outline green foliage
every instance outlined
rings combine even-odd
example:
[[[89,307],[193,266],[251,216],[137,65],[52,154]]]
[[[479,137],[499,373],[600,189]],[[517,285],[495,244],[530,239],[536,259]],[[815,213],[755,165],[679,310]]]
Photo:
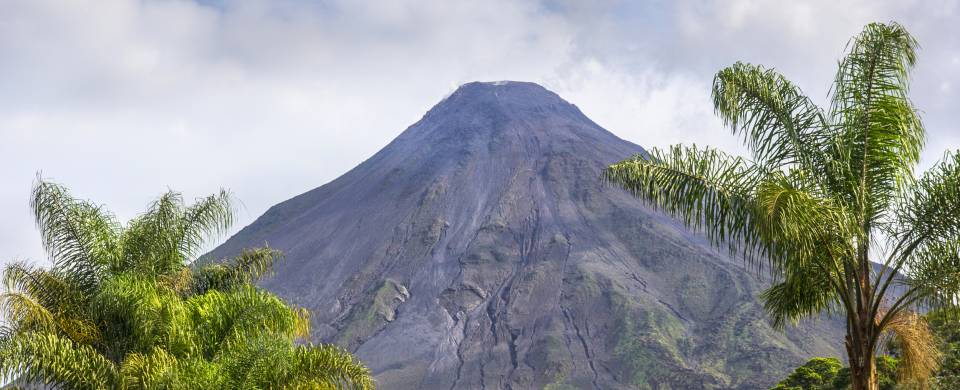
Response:
[[[622,328],[618,333],[622,335],[619,339],[614,349],[614,355],[619,359],[625,361],[625,370],[624,374],[629,375],[629,379],[630,383],[639,388],[649,388],[649,384],[650,380],[649,375],[658,371],[660,361],[655,355],[655,351],[649,348],[644,344],[644,340],[638,336],[633,321],[629,318],[624,318]]]
[[[940,341],[940,348],[943,353],[943,358],[940,369],[937,374],[934,381],[939,389],[960,389],[960,310],[955,309],[951,310],[938,310],[927,315],[928,322]]]
[[[935,389],[950,390],[960,388],[960,310],[950,309],[931,312],[926,317],[930,327],[939,341],[943,357],[940,368],[929,383],[929,387]],[[812,359],[797,369],[772,389],[779,390],[795,389],[802,390],[844,390],[850,387],[850,369],[841,365],[840,361],[834,358],[817,358]],[[902,353],[894,339],[889,346],[889,351],[892,355],[883,355],[876,358],[879,389],[885,390],[918,388],[914,386],[907,386],[899,383],[900,362],[898,358]]]
[[[768,270],[776,282],[762,294],[765,308],[776,326],[782,326],[825,311],[838,311],[846,315],[852,384],[858,389],[872,388],[874,357],[885,336],[892,333],[909,346],[901,374],[922,382],[935,368],[936,354],[923,321],[910,320],[918,306],[954,307],[960,298],[960,154],[946,154],[943,160],[917,180],[913,173],[924,145],[925,130],[908,96],[909,72],[915,63],[917,42],[901,25],[871,23],[850,42],[835,79],[828,112],[816,107],[797,87],[772,69],[738,62],[716,74],[713,87],[714,109],[735,134],[741,136],[751,152],[751,159],[732,156],[708,147],[676,146],[627,159],[605,169],[603,178],[624,188],[656,208],[680,218],[688,226],[704,232],[711,242],[745,258],[748,263]],[[903,292],[892,297],[891,286],[904,284]],[[874,272],[874,263],[882,264],[880,272]]]
[[[777,390],[831,390],[837,388],[834,386],[843,367],[840,361],[835,358],[826,358],[818,357],[812,359],[803,365],[799,367],[785,379],[772,389]]]
[[[785,378],[770,390],[845,390],[850,388],[851,381],[849,367],[844,367],[838,359],[832,358],[814,357]],[[897,359],[885,355],[877,357],[875,361],[878,375],[878,386],[880,390],[895,390],[898,367]]]
[[[0,379],[72,389],[203,389],[266,388],[369,389],[374,387],[368,368],[338,347],[305,343],[309,334],[308,315],[304,309],[293,308],[274,295],[251,284],[267,273],[280,256],[279,252],[267,248],[246,250],[230,261],[199,266],[192,265],[205,240],[226,230],[234,216],[228,193],[222,192],[187,207],[178,193],[165,193],[143,214],[123,226],[98,205],[72,198],[63,187],[40,180],[34,189],[31,203],[44,245],[53,263],[49,270],[17,262],[5,268],[0,306],[6,323],[0,332]]]
[[[651,389],[668,387],[671,383],[679,385],[695,379],[685,377],[687,373],[676,370],[684,366],[676,343],[684,338],[682,328],[677,319],[658,310],[645,311],[632,308],[624,297],[614,294],[612,300],[615,316],[618,320],[613,333],[618,336],[613,349],[613,354],[621,364],[617,374],[638,389]]]

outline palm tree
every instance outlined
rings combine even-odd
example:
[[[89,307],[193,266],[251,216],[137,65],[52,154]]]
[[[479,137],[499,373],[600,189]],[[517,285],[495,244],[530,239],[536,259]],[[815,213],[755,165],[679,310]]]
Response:
[[[71,389],[236,388],[374,388],[368,368],[336,346],[310,344],[307,311],[286,305],[280,298],[251,284],[268,272],[281,255],[270,248],[249,249],[229,261],[204,265],[193,264],[206,239],[225,232],[234,216],[229,195],[223,191],[187,207],[178,193],[165,193],[144,213],[123,226],[103,207],[71,197],[63,187],[39,179],[33,190],[31,205],[52,267],[46,269],[19,262],[7,266],[3,274],[4,289],[0,301],[5,323],[0,330],[0,379]]]
[[[886,337],[893,337],[903,347],[901,379],[923,382],[937,366],[937,351],[925,322],[913,312],[917,306],[957,306],[960,276],[960,155],[950,154],[918,179],[913,175],[926,135],[916,110],[908,98],[908,74],[915,61],[916,41],[901,25],[873,23],[850,41],[830,94],[831,106],[826,112],[810,101],[797,87],[772,69],[738,62],[716,74],[712,93],[716,111],[736,135],[742,136],[753,158],[734,157],[712,148],[675,146],[623,161],[607,168],[603,176],[655,207],[682,219],[688,226],[703,231],[713,244],[743,256],[747,264],[769,270],[775,283],[761,295],[766,309],[776,326],[828,311],[843,313],[846,319],[846,346],[854,390],[877,389],[875,355]]]

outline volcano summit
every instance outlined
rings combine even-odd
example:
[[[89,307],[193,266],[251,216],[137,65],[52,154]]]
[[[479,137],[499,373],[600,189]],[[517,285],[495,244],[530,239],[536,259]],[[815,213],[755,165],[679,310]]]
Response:
[[[784,332],[771,329],[757,297],[765,284],[740,262],[710,248],[706,241],[619,189],[600,183],[604,166],[645,150],[599,127],[574,106],[539,85],[522,82],[474,83],[463,85],[371,158],[329,183],[274,206],[211,254],[219,258],[234,254],[243,248],[268,243],[287,255],[265,287],[312,311],[316,340],[344,345],[368,363],[383,389],[514,389],[567,388],[636,389],[761,388],[770,384],[812,355],[840,355],[824,340],[837,340],[839,329],[829,321],[810,322]]]

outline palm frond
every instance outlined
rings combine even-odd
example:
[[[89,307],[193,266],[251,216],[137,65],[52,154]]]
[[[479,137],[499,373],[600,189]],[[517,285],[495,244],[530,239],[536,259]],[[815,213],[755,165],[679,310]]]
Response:
[[[50,306],[54,306],[60,299],[64,290],[69,288],[67,281],[62,279],[48,271],[40,269],[34,266],[24,262],[15,262],[6,265],[4,269],[2,279],[5,290],[9,292],[22,292],[31,296],[38,301]]]
[[[887,326],[887,330],[892,334],[893,340],[897,346],[900,353],[898,368],[899,383],[903,385],[915,385],[926,389],[928,381],[940,365],[941,353],[938,347],[936,338],[923,317],[914,312],[902,311],[897,313]]]
[[[30,205],[41,234],[42,242],[54,265],[58,268],[68,272],[83,281],[84,289],[92,289],[101,277],[108,262],[117,254],[117,238],[120,228],[113,215],[94,204],[73,198],[66,189],[59,185],[38,179],[33,189]]]
[[[228,384],[229,379],[229,373],[225,371],[220,363],[204,359],[201,356],[192,355],[184,357],[177,358],[177,365],[172,380],[172,384],[167,388],[178,389],[217,390],[231,388]]]
[[[150,275],[159,275],[167,273],[182,266],[187,260],[181,252],[180,228],[182,224],[184,209],[182,197],[179,193],[171,191],[164,194],[150,205],[147,211],[130,222],[122,237],[124,252],[123,260],[114,272],[119,273],[133,270]]]
[[[666,150],[652,149],[649,157],[638,156],[607,167],[603,173],[604,180],[622,187],[650,205],[677,217],[689,227],[703,231],[715,245],[727,245],[732,252],[743,251],[750,259],[770,251],[754,229],[757,205],[752,192],[765,173],[751,162],[710,148],[684,147],[678,145]]]
[[[283,258],[282,253],[276,250],[265,247],[266,248],[245,249],[237,256],[225,263],[216,263],[203,265],[193,273],[193,294],[200,294],[213,289],[226,291],[236,287],[254,283],[270,273],[274,265]]]
[[[25,331],[58,332],[56,317],[45,307],[38,302],[32,297],[22,292],[5,292],[0,295],[0,309],[4,314],[3,319],[12,325],[11,329],[15,332]]]
[[[249,342],[239,346],[220,358],[224,370],[230,373],[229,377],[235,378],[231,386],[235,388],[284,388],[366,390],[375,388],[369,369],[346,351],[338,347],[329,345],[301,345],[293,347],[289,341],[264,333],[252,338]]]
[[[917,42],[903,27],[895,23],[888,24],[872,23],[850,42],[848,55],[841,61],[832,92],[831,116],[838,129],[832,152],[833,158],[840,162],[838,166],[848,185],[842,196],[862,212],[866,227],[883,217],[889,203],[898,191],[913,180],[912,171],[918,161],[925,139],[925,134],[919,115],[907,96],[909,88],[909,72],[916,60]]]
[[[270,334],[263,333],[251,336],[245,343],[235,344],[220,355],[216,359],[229,379],[228,387],[249,389],[260,388],[281,388],[287,373],[291,373],[290,366],[292,351],[290,341]]]
[[[842,206],[834,204],[831,199],[818,196],[816,185],[810,181],[805,170],[791,170],[787,173],[774,172],[766,176],[755,188],[756,210],[754,229],[771,250],[767,251],[768,261],[774,264],[776,268],[795,267],[798,271],[810,266],[818,266],[836,274],[841,267],[836,260],[852,253],[853,249],[846,239],[854,229]]]
[[[714,79],[712,94],[715,111],[734,132],[742,135],[746,144],[753,153],[755,161],[771,169],[798,164],[810,172],[824,172],[827,164],[823,161],[825,149],[825,133],[830,127],[821,109],[814,104],[794,85],[773,69],[738,62],[718,72]]]
[[[901,252],[901,256],[909,256],[911,251],[923,245],[925,241],[934,241],[960,237],[960,175],[960,153],[947,153],[943,159],[923,175],[910,190],[902,192],[895,206],[892,221],[888,230],[891,235],[904,243]]]
[[[198,338],[206,340],[203,352],[204,356],[212,357],[224,347],[229,349],[233,345],[242,344],[256,335],[263,333],[286,335],[290,341],[309,336],[309,316],[306,310],[290,307],[276,296],[249,286],[233,288],[226,292],[211,290],[201,295],[190,297],[187,302]]]
[[[0,296],[0,306],[5,318],[16,332],[35,331],[45,331],[67,336],[73,341],[83,344],[89,344],[99,339],[100,335],[96,326],[85,318],[88,299],[70,280],[52,272],[34,267],[24,263],[11,263],[4,270],[3,277],[4,291]]]
[[[804,266],[793,264],[794,269],[784,272],[784,279],[768,288],[761,293],[761,298],[764,304],[764,309],[772,321],[773,326],[778,329],[782,329],[788,324],[797,324],[800,319],[822,313],[828,313],[841,301],[830,279],[836,277],[824,269],[811,264]]]
[[[54,334],[29,332],[17,336],[0,346],[0,377],[32,383],[40,383],[74,389],[101,389],[115,387],[117,378],[117,371],[115,365],[90,346],[80,345]]]
[[[141,389],[146,390],[150,389],[171,388],[174,383],[178,361],[175,357],[162,348],[155,348],[146,354],[136,353],[128,354],[120,366],[119,372],[126,389]]]
[[[148,210],[130,223],[123,237],[125,252],[124,262],[118,271],[136,269],[156,275],[162,275],[177,271],[183,266],[195,260],[198,251],[202,249],[206,240],[226,232],[232,223],[234,212],[229,193],[223,190],[218,194],[203,198],[193,205],[185,206],[181,193],[170,191],[155,201]]]
[[[198,251],[202,249],[206,241],[227,232],[233,222],[235,212],[230,193],[222,189],[218,194],[206,197],[185,209],[180,229],[180,252],[190,260],[194,260]]]
[[[960,238],[956,239],[933,243],[925,246],[916,252],[908,259],[906,277],[903,283],[909,286],[911,295],[909,299],[930,307],[955,307],[960,306]]]
[[[334,388],[342,389],[373,390],[375,386],[370,370],[363,364],[346,351],[336,346],[330,345],[303,345],[296,347],[295,356],[296,372],[305,373],[307,378],[311,377],[320,383],[332,384]]]
[[[98,321],[109,326],[108,331],[111,336],[107,349],[113,352],[109,355],[118,359],[128,353],[149,353],[154,347],[162,347],[173,353],[190,351],[196,348],[196,342],[190,315],[190,309],[174,290],[166,288],[151,277],[129,273],[116,276],[105,282],[92,304],[97,308]]]

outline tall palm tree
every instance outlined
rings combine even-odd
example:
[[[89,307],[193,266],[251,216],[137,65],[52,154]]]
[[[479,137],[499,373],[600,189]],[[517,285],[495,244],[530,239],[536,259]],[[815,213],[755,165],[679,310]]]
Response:
[[[913,175],[926,135],[916,109],[908,98],[908,74],[915,62],[917,42],[901,25],[873,23],[851,40],[832,87],[830,108],[826,112],[810,101],[797,87],[772,69],[738,62],[716,74],[712,93],[716,111],[736,135],[742,136],[753,158],[734,157],[712,148],[675,146],[623,161],[605,169],[604,178],[627,189],[651,205],[682,219],[688,226],[703,231],[712,243],[743,256],[748,264],[768,269],[774,277],[774,284],[762,294],[766,310],[777,327],[828,310],[846,315],[846,346],[854,389],[876,390],[875,355],[886,337],[893,337],[903,348],[902,379],[923,382],[937,364],[937,350],[924,321],[913,312],[917,306],[956,306],[960,284],[960,155],[947,153],[941,162],[918,179]]]
[[[307,313],[252,285],[282,256],[270,248],[248,249],[230,261],[200,266],[193,264],[206,239],[226,231],[234,216],[229,195],[223,191],[187,207],[178,193],[165,193],[145,212],[124,226],[100,206],[71,197],[63,187],[39,179],[33,190],[31,205],[52,267],[47,269],[16,262],[4,269],[0,309],[6,322],[0,330],[0,379],[71,389],[103,389],[192,388],[200,389],[253,388],[374,388],[368,368],[338,347],[305,343],[309,330]]]

